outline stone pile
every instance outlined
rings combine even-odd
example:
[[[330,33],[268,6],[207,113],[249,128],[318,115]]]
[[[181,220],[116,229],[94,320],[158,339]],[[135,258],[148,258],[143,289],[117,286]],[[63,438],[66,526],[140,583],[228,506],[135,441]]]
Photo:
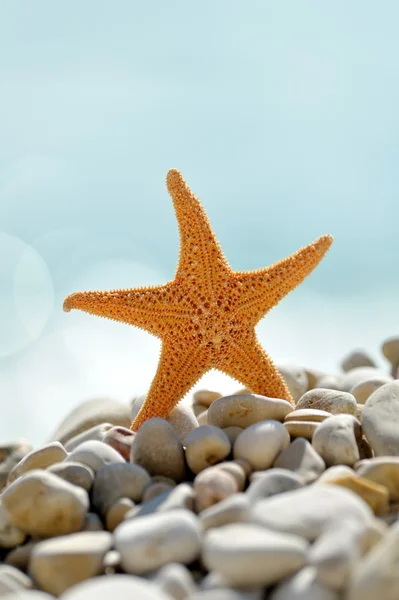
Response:
[[[384,353],[392,364],[388,373],[378,368],[364,352],[355,351],[342,361],[342,373],[331,375],[289,365],[280,366],[295,400],[295,409],[285,400],[263,397],[244,389],[228,397],[207,389],[194,393],[192,406],[179,405],[167,419],[150,418],[135,435],[128,427],[132,417],[130,407],[110,400],[89,401],[76,409],[59,425],[50,442],[34,450],[25,440],[0,446],[0,597],[13,600],[171,600],[398,600],[399,588],[399,418],[398,339],[384,342]],[[142,399],[137,399],[132,412],[137,412]]]

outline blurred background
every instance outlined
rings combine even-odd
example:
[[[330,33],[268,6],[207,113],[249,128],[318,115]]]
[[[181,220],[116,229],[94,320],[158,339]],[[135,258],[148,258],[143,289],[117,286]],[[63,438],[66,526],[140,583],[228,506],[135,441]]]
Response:
[[[399,202],[399,73],[398,2],[355,0],[351,2],[237,0],[167,1],[95,0],[60,2],[15,0],[0,7],[0,394],[1,404],[0,441],[22,436],[36,443],[45,441],[64,414],[86,397],[109,396],[125,401],[147,390],[156,369],[160,343],[142,330],[77,312],[62,313],[63,298],[73,291],[161,284],[173,278],[178,256],[178,232],[172,204],[164,185],[167,169],[178,168],[203,204],[233,270],[247,270],[269,265],[328,231],[336,238],[331,250],[313,274],[262,321],[256,332],[271,357],[334,372],[347,351],[364,347],[381,365],[380,344],[385,337],[399,333]],[[210,372],[196,385],[230,393],[240,387],[225,375]]]

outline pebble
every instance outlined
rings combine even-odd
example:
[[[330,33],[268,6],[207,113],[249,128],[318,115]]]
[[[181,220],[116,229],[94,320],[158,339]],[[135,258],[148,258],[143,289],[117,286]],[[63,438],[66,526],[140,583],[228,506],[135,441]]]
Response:
[[[206,410],[199,415],[197,419],[198,420],[198,424],[199,426],[206,425],[208,424],[207,413],[208,411]],[[222,430],[218,428],[221,432]]]
[[[102,423],[91,428],[79,434],[68,440],[65,444],[65,448],[70,452],[84,442],[89,441],[102,441],[107,432],[111,430],[114,427],[109,423]]]
[[[92,503],[101,515],[105,515],[110,506],[116,502],[119,498],[129,498],[135,502],[140,502],[142,498],[145,488],[151,483],[151,479],[147,471],[138,465],[124,462],[110,464],[103,467],[96,474],[93,486],[92,499]]]
[[[280,494],[297,489],[302,488],[304,484],[302,478],[297,474],[289,470],[288,470],[277,467],[261,473],[259,477],[252,480],[249,486],[245,492],[252,504],[253,503]]]
[[[158,481],[160,482],[151,483],[145,490],[143,495],[142,502],[146,502],[160,495],[173,489],[176,485],[175,483],[172,484],[165,482]]]
[[[4,488],[7,483],[9,474],[14,467],[19,463],[22,458],[32,450],[31,444],[24,440],[19,440],[15,442],[0,444],[0,491]]]
[[[125,462],[121,455],[114,449],[102,442],[95,440],[89,440],[76,447],[68,456],[65,460],[65,462],[77,462],[85,465],[92,469],[95,473],[103,467],[110,464],[119,463],[125,464]]]
[[[177,509],[184,509],[190,511],[194,511],[194,502],[195,494],[192,486],[187,483],[182,483],[168,491],[153,498],[135,507],[127,517],[132,518],[136,518],[158,512],[165,512]]]
[[[116,528],[124,519],[126,515],[135,505],[133,501],[129,498],[119,498],[109,507],[106,513],[105,519],[106,527],[108,531],[113,532]]]
[[[185,564],[189,564],[199,557],[201,545],[200,526],[198,518],[188,511],[180,510],[176,510],[161,514],[149,515],[136,520],[127,520],[117,527],[114,533],[115,548],[120,554],[123,569],[128,573],[139,574],[146,574],[171,562],[177,562]]]
[[[2,494],[2,503],[12,524],[28,534],[43,537],[50,537],[79,531],[83,524],[85,515],[88,509],[89,501],[86,491],[46,471],[38,470],[33,470],[23,475],[8,487]]]
[[[284,423],[295,421],[315,422],[318,423],[323,421],[327,418],[331,417],[331,412],[323,410],[308,408],[303,409],[296,409],[288,414],[284,419]]]
[[[299,366],[287,363],[279,363],[275,365],[282,376],[286,384],[293,399],[294,403],[308,390],[308,378],[305,370]]]
[[[144,423],[136,434],[132,447],[131,458],[131,462],[141,466],[148,471],[149,475],[164,475],[173,479],[178,482],[183,480],[185,472],[185,460],[183,446],[172,426],[166,420],[159,418],[151,418]]]
[[[205,509],[238,492],[238,487],[237,482],[233,475],[216,466],[201,471],[194,479],[195,505],[196,512],[199,513]]]
[[[96,398],[82,402],[76,407],[64,418],[51,437],[51,441],[57,440],[64,444],[70,439],[81,433],[98,425],[106,423],[114,425],[121,425],[125,427],[130,427],[131,423],[129,406],[115,400],[106,398]]]
[[[399,380],[395,380],[380,387],[369,397],[363,409],[361,421],[363,430],[366,437],[376,456],[399,456],[399,438],[398,434],[399,422]]]
[[[351,388],[350,392],[356,399],[358,405],[364,405],[369,397],[374,391],[392,380],[392,378],[387,376],[381,376],[372,379],[368,379],[359,383]]]
[[[263,597],[261,593],[253,592],[248,592],[238,591],[231,588],[217,588],[219,589],[203,590],[199,591],[190,596],[188,600],[263,600]]]
[[[308,382],[308,390],[309,390],[319,386],[317,385],[319,380],[326,375],[326,373],[322,371],[309,367],[305,367],[304,370],[306,374]]]
[[[23,474],[31,470],[38,468],[44,469],[56,463],[60,463],[66,458],[68,454],[64,447],[58,442],[52,442],[36,450],[33,450],[24,456],[18,464],[10,471],[7,483],[10,484]]]
[[[362,477],[386,487],[388,490],[391,503],[392,502],[399,502],[399,457],[389,456],[385,456],[383,457],[376,457],[362,461],[356,466],[356,474]]]
[[[363,367],[359,367],[352,369],[343,375],[342,380],[342,389],[347,392],[351,389],[356,385],[364,381],[377,377],[385,377],[386,373],[381,369],[370,367],[365,366]]]
[[[347,372],[355,368],[362,367],[374,367],[375,369],[376,365],[372,358],[363,350],[354,350],[347,355],[341,362],[341,367],[344,372]]]
[[[14,548],[24,542],[26,537],[26,533],[22,531],[11,523],[9,517],[2,504],[0,499],[0,548]]]
[[[286,415],[292,411],[292,405],[285,400],[273,398],[269,398],[264,396],[246,393],[222,397],[213,402],[208,410],[208,423],[221,428],[232,426],[242,427],[244,429],[258,422],[270,419],[279,421],[283,421]]]
[[[305,484],[313,483],[325,470],[325,465],[324,461],[307,440],[303,438],[297,438],[284,450],[279,454],[273,465],[275,467],[289,470],[297,474]]]
[[[274,530],[302,536],[311,541],[317,538],[327,526],[340,520],[344,514],[347,519],[357,520],[361,522],[368,522],[373,517],[373,513],[367,504],[351,491],[335,485],[327,484],[319,484],[291,491],[269,498],[258,501],[252,508],[253,521],[263,526]]]
[[[388,512],[389,496],[388,489],[384,486],[366,479],[358,476],[354,477],[351,475],[349,476],[342,476],[331,480],[331,483],[342,486],[351,490],[363,499],[370,507],[376,515],[382,515]]]
[[[319,388],[315,388],[305,393],[297,402],[296,409],[318,409],[335,415],[343,413],[355,415],[357,403],[353,395],[347,392],[338,391],[333,389]]]
[[[272,531],[260,528],[250,523],[240,523],[209,530],[204,536],[202,560],[207,568],[220,573],[227,582],[236,587],[255,586],[266,586],[274,584],[299,570],[305,564],[308,543],[300,537]]]
[[[338,478],[343,477],[357,477],[356,472],[350,467],[343,465],[337,465],[327,468],[321,475],[316,482],[318,484],[331,482]]]
[[[193,405],[202,405],[206,408],[210,408],[208,407],[216,400],[222,397],[222,394],[216,391],[206,390],[197,390],[193,395]]]
[[[306,566],[293,576],[279,584],[268,597],[268,600],[340,600],[338,593],[328,587],[323,585],[317,581],[317,572],[315,567],[310,566]]]
[[[312,446],[323,459],[328,467],[339,464],[353,466],[360,458],[360,443],[362,434],[360,423],[354,416],[347,414],[342,414],[331,417],[320,424],[312,439]]]
[[[58,463],[51,466],[46,470],[56,475],[62,479],[82,488],[89,492],[93,484],[94,478],[94,473],[91,468],[78,462],[69,461],[69,462]]]
[[[2,564],[4,565],[0,565],[0,596],[4,596],[9,593],[14,592],[15,597],[19,591],[28,590],[33,588],[33,582],[30,577],[20,571],[14,567],[10,565],[6,565]]]
[[[77,533],[67,536],[63,536],[41,542],[36,545],[31,555],[29,566],[30,574],[41,589],[53,595],[58,596],[74,585],[101,573],[103,558],[112,545],[112,535],[108,532],[101,531],[99,532],[89,532]]]
[[[159,569],[153,578],[153,581],[158,585],[159,589],[168,594],[175,600],[184,600],[194,594],[197,588],[190,572],[185,566],[179,563],[169,563]]]
[[[274,420],[268,420],[256,423],[246,428],[238,437],[234,445],[233,452],[235,459],[243,459],[247,460],[253,470],[264,470],[270,467],[273,463],[278,454],[288,446],[290,442],[290,437],[284,425],[278,421]]]
[[[236,426],[231,426],[223,428],[222,427],[222,431],[226,434],[229,439],[231,446],[233,446],[236,440],[239,435],[244,429],[240,427]]]
[[[320,389],[328,389],[338,391],[342,391],[342,375],[333,374],[329,373],[325,373],[317,382],[317,386],[308,389],[316,389],[316,387]]]
[[[283,423],[291,438],[304,438],[310,441],[312,440],[314,433],[318,427],[319,423],[312,421],[288,421]]]
[[[117,426],[113,427],[106,432],[101,441],[107,444],[119,452],[124,459],[129,462],[130,459],[131,447],[136,433],[126,427]]]
[[[217,467],[228,473],[233,476],[236,481],[238,491],[243,491],[245,487],[247,476],[247,474],[242,464],[239,464],[244,461],[236,461],[230,460],[232,461],[226,461],[218,464]]]
[[[398,378],[399,370],[399,336],[394,336],[384,340],[381,349],[383,354],[391,364],[391,374],[393,378]]]
[[[220,428],[210,425],[202,425],[193,430],[187,437],[185,443],[186,448],[185,453],[187,463],[192,472],[196,474],[208,467],[220,462],[229,455],[231,449],[231,445],[227,436]]]
[[[2,600],[54,600],[54,596],[48,594],[44,592],[37,590],[28,590],[22,589],[24,590],[20,590],[8,593],[2,596]]]
[[[171,600],[170,595],[163,592],[157,585],[142,578],[131,575],[119,574],[96,577],[72,587],[60,596],[60,600],[108,600],[112,599],[123,600]]]
[[[96,531],[100,531],[104,530],[102,522],[99,516],[94,512],[88,512],[85,517],[83,525],[81,529],[81,531],[89,531],[87,532]]]
[[[200,515],[200,521],[204,530],[237,522],[245,522],[251,520],[251,513],[250,508],[251,504],[248,496],[243,493],[236,493],[202,511]]]
[[[378,544],[375,545],[357,564],[353,571],[349,584],[348,592],[346,596],[347,600],[397,600],[399,596],[399,578],[398,559],[399,537],[399,522],[396,522],[388,531]]]
[[[166,421],[171,425],[175,432],[181,443],[184,445],[187,435],[198,427],[198,421],[191,408],[183,403],[179,403],[171,412]]]

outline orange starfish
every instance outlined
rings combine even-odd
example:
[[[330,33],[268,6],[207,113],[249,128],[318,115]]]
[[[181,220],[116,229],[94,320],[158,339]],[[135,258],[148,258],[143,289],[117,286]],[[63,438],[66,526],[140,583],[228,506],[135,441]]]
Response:
[[[269,267],[251,271],[232,271],[216,239],[202,205],[191,191],[178,171],[173,169],[167,174],[167,186],[173,201],[179,226],[181,242],[178,267],[174,280],[164,285],[103,292],[99,291],[75,293],[67,297],[64,303],[64,310],[79,309],[89,313],[127,323],[144,329],[162,340],[162,350],[157,371],[145,401],[132,426],[135,431],[149,418],[156,416],[165,418],[202,375],[212,368],[222,371],[241,382],[255,393],[292,401],[288,388],[274,365],[257,340],[254,329],[261,318],[312,271],[322,258],[332,243],[332,236],[325,235],[286,258]]]

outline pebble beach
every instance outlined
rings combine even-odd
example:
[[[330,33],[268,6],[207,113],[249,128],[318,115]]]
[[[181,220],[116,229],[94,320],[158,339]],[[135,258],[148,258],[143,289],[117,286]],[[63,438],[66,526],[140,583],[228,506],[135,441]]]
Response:
[[[27,439],[0,444],[0,596],[8,600],[234,600],[397,600],[399,596],[399,336],[384,340],[380,349],[380,368],[365,350],[349,351],[334,374],[290,364],[277,365],[288,386],[295,403],[253,394],[244,388],[229,396],[213,390],[196,391],[187,403],[178,404],[167,419],[149,418],[135,434],[129,427],[145,398],[137,396],[130,405],[106,398],[85,400],[65,416],[45,445],[33,448]]]

